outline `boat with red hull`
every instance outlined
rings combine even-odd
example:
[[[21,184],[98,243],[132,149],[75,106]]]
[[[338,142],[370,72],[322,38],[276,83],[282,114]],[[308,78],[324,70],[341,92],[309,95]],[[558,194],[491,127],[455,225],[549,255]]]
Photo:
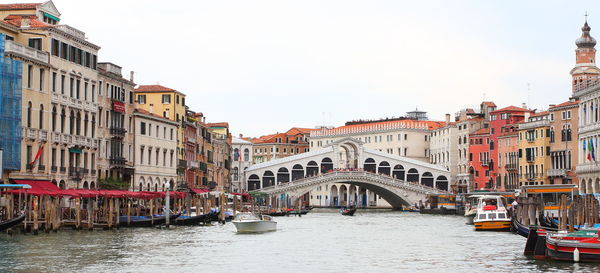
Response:
[[[598,230],[583,230],[579,231],[566,233],[549,233],[546,240],[546,253],[547,257],[554,260],[565,261],[592,262],[600,262],[600,238]],[[576,255],[576,249],[578,253]]]

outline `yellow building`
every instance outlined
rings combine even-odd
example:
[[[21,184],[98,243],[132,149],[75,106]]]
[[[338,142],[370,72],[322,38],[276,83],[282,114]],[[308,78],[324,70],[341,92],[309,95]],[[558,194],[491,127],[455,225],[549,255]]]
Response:
[[[519,158],[519,179],[520,185],[538,185],[551,184],[546,172],[551,168],[550,145],[550,125],[549,112],[545,111],[531,115],[526,122],[519,124],[518,136],[519,138],[518,144]]]
[[[140,85],[135,90],[135,97],[136,107],[147,111],[153,114],[161,116],[177,122],[178,123],[177,136],[177,157],[178,161],[177,166],[178,179],[177,184],[180,185],[185,184],[185,170],[187,166],[185,159],[185,126],[181,125],[186,116],[185,95],[179,91],[159,85]]]
[[[98,109],[97,97],[95,92],[97,85],[97,54],[100,47],[90,42],[83,31],[60,23],[60,14],[52,2],[48,1],[43,3],[10,4],[0,5],[0,17],[3,26],[12,25],[2,30],[6,36],[5,55],[23,61],[22,124],[23,140],[21,146],[21,167],[19,171],[10,172],[9,179],[20,179],[49,180],[64,188],[94,187],[97,179],[95,162],[99,143],[95,131]]]

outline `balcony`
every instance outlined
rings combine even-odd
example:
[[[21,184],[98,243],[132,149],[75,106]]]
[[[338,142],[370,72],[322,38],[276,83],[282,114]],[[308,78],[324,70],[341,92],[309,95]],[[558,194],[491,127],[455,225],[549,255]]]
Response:
[[[51,168],[50,169],[52,173],[56,173],[58,168],[56,167],[58,166],[51,166]]]
[[[122,166],[126,164],[126,159],[123,157],[111,157],[109,160],[109,164],[113,166]]]
[[[45,169],[45,165],[38,165],[38,172],[44,172],[46,168]]]
[[[27,171],[31,172],[33,168],[33,165],[28,163],[27,165],[26,163],[26,171]]]
[[[519,130],[524,130],[535,129],[541,127],[549,126],[550,124],[550,120],[546,119],[542,119],[544,120],[539,120],[535,121],[527,122],[519,124]]]
[[[53,132],[52,135],[52,142],[55,143],[60,143],[61,141],[61,134],[59,133]]]
[[[121,138],[125,136],[125,134],[127,131],[126,129],[122,128],[115,127],[111,127],[110,130],[110,134],[114,136],[121,137]]]
[[[549,169],[548,172],[548,176],[551,177],[566,177],[567,175],[567,170],[565,169]]]
[[[178,162],[177,168],[186,168],[187,166],[187,161],[185,160],[179,159]]]
[[[200,169],[200,162],[198,161],[193,160],[191,161],[187,161],[187,168],[192,169]]]
[[[69,177],[76,179],[81,179],[83,176],[83,168],[77,167],[69,167]]]
[[[65,173],[66,171],[66,167],[60,167],[59,169],[60,173]]]
[[[95,176],[97,171],[94,169],[91,170],[91,175],[94,176]]]
[[[489,160],[484,160],[486,161],[481,161],[481,166],[489,166],[490,162]]]
[[[26,46],[16,43],[15,41],[7,40],[5,43],[5,54],[9,54],[18,56],[33,60],[44,63],[49,63],[49,57],[48,53]]]
[[[536,179],[537,175],[535,174],[528,173],[530,174],[525,174],[525,177],[528,181],[532,181]]]

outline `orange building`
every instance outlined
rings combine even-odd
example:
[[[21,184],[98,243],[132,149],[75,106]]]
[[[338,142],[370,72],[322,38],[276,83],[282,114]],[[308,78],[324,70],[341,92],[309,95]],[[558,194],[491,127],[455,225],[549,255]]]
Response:
[[[280,158],[302,153],[309,151],[309,146],[308,139],[310,132],[314,131],[317,129],[300,128],[294,127],[286,132],[267,135],[256,138],[244,138],[244,139],[253,143],[253,163],[255,164],[269,161],[273,159]]]

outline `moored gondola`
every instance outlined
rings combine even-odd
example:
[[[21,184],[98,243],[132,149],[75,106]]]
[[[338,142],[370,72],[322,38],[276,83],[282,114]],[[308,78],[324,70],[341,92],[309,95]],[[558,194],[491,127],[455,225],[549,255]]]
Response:
[[[19,224],[23,222],[26,216],[25,213],[22,213],[18,216],[3,222],[0,222],[0,232],[4,231]]]
[[[166,216],[160,215],[155,217],[143,216],[131,216],[128,222],[128,216],[119,216],[119,226],[124,227],[151,227],[159,225],[162,225],[166,223]],[[175,214],[169,216],[170,223],[174,223],[176,218],[180,217],[180,214]]]
[[[209,214],[201,214],[203,215],[189,216],[182,215],[178,217],[177,217],[173,223],[175,225],[183,226],[196,225],[209,222],[211,218]]]

